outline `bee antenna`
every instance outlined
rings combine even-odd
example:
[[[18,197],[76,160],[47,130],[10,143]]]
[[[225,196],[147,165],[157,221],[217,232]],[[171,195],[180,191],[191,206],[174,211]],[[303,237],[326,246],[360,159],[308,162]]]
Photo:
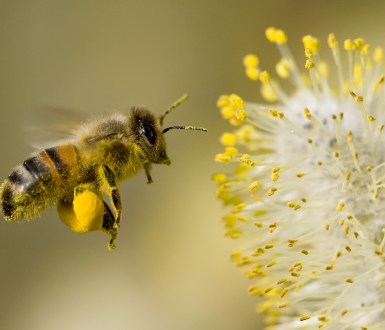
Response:
[[[188,96],[187,94],[183,94],[180,98],[173,103],[160,117],[160,123],[161,127],[163,125],[163,121],[166,116],[167,115],[173,110],[185,101],[187,100]]]
[[[164,129],[163,130],[162,132],[163,134],[172,129],[176,129],[193,130],[202,131],[207,132],[207,129],[202,127],[191,126],[187,126],[175,125],[176,126],[171,126]]]

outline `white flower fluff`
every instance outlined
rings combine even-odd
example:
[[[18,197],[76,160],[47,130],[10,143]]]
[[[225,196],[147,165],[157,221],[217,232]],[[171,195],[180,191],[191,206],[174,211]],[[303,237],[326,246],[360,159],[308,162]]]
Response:
[[[221,96],[217,102],[223,116],[235,127],[234,131],[224,133],[220,139],[225,151],[216,155],[216,161],[227,164],[227,171],[214,174],[218,186],[217,194],[230,209],[223,219],[227,236],[240,241],[239,250],[233,252],[231,258],[250,280],[249,294],[262,297],[258,301],[257,310],[266,315],[266,329],[385,329],[385,265],[384,256],[385,234],[385,100],[382,49],[370,49],[363,39],[345,40],[342,53],[334,34],[329,35],[328,44],[335,62],[327,66],[319,56],[320,42],[311,36],[304,36],[305,58],[305,76],[301,74],[287,46],[287,35],[281,30],[270,28],[266,30],[267,39],[276,44],[282,56],[276,67],[279,78],[290,80],[295,90],[288,95],[267,72],[260,69],[258,56],[248,54],[244,59],[246,74],[250,79],[261,81],[262,94],[269,104],[258,104],[245,102],[235,94]],[[329,77],[329,70],[333,71],[334,84]]]

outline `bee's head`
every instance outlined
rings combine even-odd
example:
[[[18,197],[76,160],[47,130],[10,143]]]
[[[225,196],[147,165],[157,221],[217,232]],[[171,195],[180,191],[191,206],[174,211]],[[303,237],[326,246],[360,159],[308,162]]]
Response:
[[[170,165],[170,160],[166,151],[166,143],[161,128],[159,120],[154,114],[144,107],[134,107],[132,110],[132,114],[130,118],[130,124],[131,128],[134,133],[136,142],[141,148],[145,154],[146,158],[152,163],[163,164]]]
[[[170,112],[187,99],[188,95],[184,95],[176,101],[158,118],[146,108],[142,107],[136,107],[132,109],[132,113],[130,125],[132,130],[134,131],[136,141],[145,153],[149,161],[153,163],[169,165],[171,162],[166,152],[166,143],[164,137],[164,133],[165,133],[172,129],[198,130],[203,131],[207,131],[207,129],[201,127],[177,125],[163,128],[163,120]]]

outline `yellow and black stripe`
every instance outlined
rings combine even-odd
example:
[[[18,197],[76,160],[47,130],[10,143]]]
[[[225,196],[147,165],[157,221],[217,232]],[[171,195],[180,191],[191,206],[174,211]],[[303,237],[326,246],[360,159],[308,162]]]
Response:
[[[73,168],[76,167],[78,160],[78,154],[75,146],[71,144],[67,144],[42,150],[37,154],[26,159],[23,163],[16,167],[0,187],[0,201],[4,216],[6,220],[14,220],[29,219],[35,216],[47,207],[54,204],[61,196],[65,189],[67,181]]]

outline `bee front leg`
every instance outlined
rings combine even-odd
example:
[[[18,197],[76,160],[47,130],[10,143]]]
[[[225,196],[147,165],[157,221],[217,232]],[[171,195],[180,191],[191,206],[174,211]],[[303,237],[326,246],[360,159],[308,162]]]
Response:
[[[119,228],[122,210],[122,205],[121,200],[120,193],[117,186],[114,173],[108,166],[103,164],[99,172],[99,176],[102,182],[103,191],[109,196],[111,201],[111,205],[115,212],[115,219],[113,225],[115,229]]]
[[[151,168],[151,162],[150,164],[149,162],[144,164],[144,168],[147,179],[147,184],[149,184],[153,182],[152,178],[150,174]]]

